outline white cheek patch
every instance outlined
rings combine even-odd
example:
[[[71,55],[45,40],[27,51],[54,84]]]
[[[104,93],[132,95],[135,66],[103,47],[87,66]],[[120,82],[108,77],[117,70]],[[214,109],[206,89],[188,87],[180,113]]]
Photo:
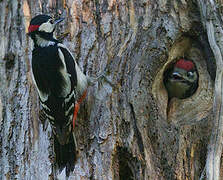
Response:
[[[41,24],[41,26],[39,27],[39,31],[41,31],[49,33],[53,32],[54,28],[54,25],[49,22],[48,22]]]

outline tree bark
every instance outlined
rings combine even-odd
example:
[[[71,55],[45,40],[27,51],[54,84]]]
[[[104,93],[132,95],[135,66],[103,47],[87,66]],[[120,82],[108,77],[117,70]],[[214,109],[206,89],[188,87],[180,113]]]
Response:
[[[141,179],[150,180],[175,179],[179,180],[203,178],[206,174],[208,179],[223,179],[223,165],[220,160],[222,152],[222,128],[221,95],[222,61],[221,57],[222,45],[220,39],[222,35],[220,12],[215,9],[219,2],[215,3],[211,1],[159,0],[127,0],[40,0],[36,1],[28,0],[14,0],[8,1],[0,0],[0,102],[0,179],[65,179],[65,169],[61,172],[55,168],[54,159],[52,132],[48,121],[42,121],[39,112],[41,108],[39,104],[37,93],[31,78],[30,62],[33,43],[26,34],[30,19],[41,12],[53,16],[59,15],[66,18],[56,31],[57,37],[62,37],[65,32],[63,43],[69,48],[81,68],[88,76],[95,77],[103,73],[107,79],[100,81],[89,87],[87,98],[81,106],[75,130],[80,151],[74,170],[70,175],[69,179],[90,179],[94,180],[119,179]],[[163,77],[166,70],[180,57],[187,57],[195,62],[199,76],[199,87],[191,97],[181,100],[174,98],[168,102],[168,95],[163,83]],[[207,12],[215,15],[208,17]],[[218,17],[218,26],[214,26]],[[216,43],[220,51],[216,52]]]
[[[222,150],[223,132],[223,115],[222,104],[223,100],[222,96],[223,92],[222,84],[223,70],[222,49],[222,45],[221,40],[223,29],[221,28],[222,24],[222,18],[219,6],[220,7],[222,4],[221,0],[216,3],[213,1],[208,1],[205,3],[199,0],[198,2],[203,20],[204,27],[207,29],[207,33],[210,46],[214,54],[216,62],[216,67],[217,67],[216,71],[215,88],[214,96],[213,111],[215,112],[214,121],[214,125],[211,138],[208,146],[208,150],[206,164],[206,172],[208,180],[218,180],[221,178],[220,169],[222,172],[221,163]]]

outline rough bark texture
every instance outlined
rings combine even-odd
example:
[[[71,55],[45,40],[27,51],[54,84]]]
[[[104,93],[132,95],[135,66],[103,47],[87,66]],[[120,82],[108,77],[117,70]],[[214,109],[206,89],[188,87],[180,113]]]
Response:
[[[204,170],[208,165],[207,155],[214,143],[210,139],[212,127],[216,127],[216,112],[220,109],[212,104],[217,104],[217,90],[222,88],[216,87],[218,76],[214,86],[217,57],[212,46],[206,30],[207,26],[203,26],[207,21],[205,14],[200,15],[200,10],[209,6],[198,1],[170,0],[71,0],[14,0],[8,1],[0,0],[0,96],[0,179],[65,179],[65,171],[59,172],[54,166],[54,158],[50,124],[39,120],[39,112],[40,108],[36,91],[32,82],[30,68],[32,43],[26,34],[30,19],[36,15],[42,13],[53,15],[60,15],[67,18],[57,30],[57,36],[62,32],[69,33],[62,42],[70,49],[81,68],[87,75],[95,77],[105,70],[105,75],[112,84],[105,80],[89,88],[87,99],[81,107],[78,117],[76,131],[80,152],[75,168],[68,179],[93,179],[97,180],[116,179],[144,179],[148,180],[197,179],[205,175]],[[163,74],[178,58],[184,56],[194,61],[199,72],[199,86],[195,94],[188,98],[181,100],[174,98],[168,104],[168,96],[163,83]],[[220,164],[221,148],[218,152],[218,169],[223,168]],[[222,75],[222,70],[217,62],[217,74]],[[219,30],[215,39],[222,37],[222,30]],[[210,177],[211,168],[206,168],[206,174]],[[222,42],[219,42],[219,49],[223,49]],[[222,172],[218,179],[223,179]]]
[[[222,26],[222,1],[207,1],[206,3],[198,0],[198,2],[203,20],[203,24],[207,31],[208,38],[210,45],[215,57],[217,70],[216,68],[215,90],[214,95],[213,111],[215,112],[214,120],[213,124],[214,124],[211,138],[208,147],[207,159],[206,164],[206,172],[208,180],[217,180],[221,179],[223,167],[221,165],[222,148],[223,134],[223,112],[222,107],[223,97],[222,99],[223,89],[222,84],[223,72],[222,45],[222,34],[223,30],[221,26]]]

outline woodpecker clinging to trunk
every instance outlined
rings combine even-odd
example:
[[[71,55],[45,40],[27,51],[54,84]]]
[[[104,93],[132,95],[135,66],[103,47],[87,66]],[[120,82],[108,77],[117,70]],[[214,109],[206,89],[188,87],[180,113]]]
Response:
[[[173,68],[168,71],[164,74],[164,83],[167,90],[169,99],[173,97],[180,98],[178,99],[183,99],[188,97],[192,95],[196,90],[198,85],[198,76],[195,65],[192,61],[188,60],[186,60],[182,58],[183,59],[179,59],[174,65]]]
[[[65,46],[56,40],[53,34],[56,25],[64,19],[54,19],[47,15],[38,15],[31,20],[30,25],[28,29],[29,33],[28,34],[34,42],[34,48],[32,52],[32,70],[34,82],[36,86],[43,109],[51,125],[54,135],[56,136],[55,141],[54,148],[56,156],[56,161],[60,169],[67,166],[67,172],[74,169],[75,154],[77,146],[73,130],[74,129],[75,121],[80,103],[85,97],[88,84],[87,82],[87,78],[81,71],[70,52]]]

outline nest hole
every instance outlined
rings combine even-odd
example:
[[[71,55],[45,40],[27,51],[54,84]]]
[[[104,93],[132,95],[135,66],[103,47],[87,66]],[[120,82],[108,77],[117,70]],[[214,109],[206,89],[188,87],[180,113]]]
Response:
[[[198,121],[205,118],[211,112],[213,99],[213,82],[207,69],[207,58],[201,47],[195,42],[189,38],[185,37],[174,44],[169,53],[167,61],[157,74],[154,81],[153,85],[152,90],[153,95],[156,100],[161,116],[166,119],[168,123],[173,123],[179,125],[189,125]],[[170,95],[167,89],[167,80],[168,74],[172,71],[177,61],[183,58],[189,60],[193,62],[196,68],[197,78],[197,82],[191,91],[184,96],[180,97],[178,96]]]
[[[118,172],[117,177],[115,178],[122,180],[130,180],[139,179],[140,177],[140,163],[136,157],[132,157],[134,156],[126,149],[128,148],[118,147],[117,150],[116,154],[114,157],[114,159],[118,166],[117,166],[118,168],[116,172]]]

